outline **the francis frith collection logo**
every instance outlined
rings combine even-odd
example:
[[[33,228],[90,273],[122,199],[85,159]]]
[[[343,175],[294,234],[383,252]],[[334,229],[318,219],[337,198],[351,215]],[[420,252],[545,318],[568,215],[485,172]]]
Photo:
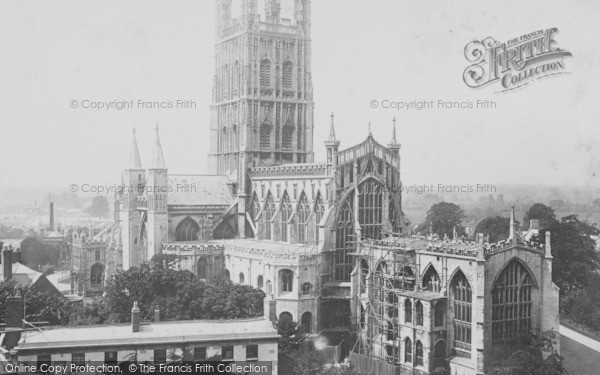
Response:
[[[496,82],[500,84],[501,88],[500,92],[512,90],[529,84],[538,79],[567,73],[565,66],[565,57],[572,56],[570,52],[557,47],[554,37],[558,31],[557,27],[543,30],[538,30],[501,43],[490,37],[467,44],[464,51],[466,59],[473,64],[465,69],[463,76],[464,81],[469,87],[478,88]]]

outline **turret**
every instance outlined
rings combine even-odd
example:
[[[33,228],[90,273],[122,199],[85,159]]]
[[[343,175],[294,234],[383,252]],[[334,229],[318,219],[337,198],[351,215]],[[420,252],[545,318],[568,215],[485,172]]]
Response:
[[[515,246],[518,242],[519,233],[518,235],[519,228],[518,230],[518,224],[515,218],[515,208],[514,203],[511,208],[510,225],[509,223],[510,226],[509,231],[510,229],[509,239]]]
[[[332,165],[333,169],[337,169],[337,153],[339,149],[340,143],[336,138],[335,131],[334,123],[334,119],[335,115],[332,113],[330,114],[331,120],[329,136],[325,144],[327,152],[327,163]]]
[[[387,145],[387,148],[399,154],[401,146],[397,141],[396,132],[396,119],[394,116],[393,121],[393,125],[392,138],[390,144]]]

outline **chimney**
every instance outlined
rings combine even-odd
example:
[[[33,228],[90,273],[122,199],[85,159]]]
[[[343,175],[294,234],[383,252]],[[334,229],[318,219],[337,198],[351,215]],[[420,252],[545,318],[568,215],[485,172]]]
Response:
[[[3,267],[4,281],[8,281],[8,280],[12,279],[12,253],[13,253],[12,249],[4,249],[2,252],[2,261]]]
[[[157,305],[154,311],[154,322],[159,322],[160,320],[160,310],[158,306]]]
[[[6,315],[5,319],[7,328],[20,328],[22,325],[22,321],[24,318],[24,309],[23,298],[18,292],[17,295],[10,297],[6,297]]]
[[[131,311],[132,331],[133,332],[139,332],[140,330],[140,310],[137,301],[134,301],[133,307]]]
[[[551,249],[551,233],[550,231],[546,231],[545,236],[545,257],[548,258],[552,258]]]
[[[54,231],[54,206],[53,202],[50,202],[49,213],[49,229],[50,231]]]

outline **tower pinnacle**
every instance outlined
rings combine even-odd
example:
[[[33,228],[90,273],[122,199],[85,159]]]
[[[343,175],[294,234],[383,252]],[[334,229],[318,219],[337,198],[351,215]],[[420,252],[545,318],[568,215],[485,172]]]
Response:
[[[328,141],[335,141],[337,140],[335,134],[334,122],[334,118],[335,116],[333,112],[330,114],[331,120],[330,131]]]
[[[159,135],[159,126],[157,122],[156,126],[156,130],[155,141],[152,152],[151,169],[166,169],[166,165],[165,162]]]
[[[394,151],[399,152],[400,148],[400,144],[397,142],[396,125],[396,118],[394,117],[392,121],[393,123],[392,136],[391,143],[387,145],[388,149],[392,150],[396,150]]]
[[[130,169],[142,169],[142,167],[140,158],[139,151],[136,139],[136,130],[137,129],[133,128],[133,139],[132,144],[130,162],[130,166],[129,164]]]

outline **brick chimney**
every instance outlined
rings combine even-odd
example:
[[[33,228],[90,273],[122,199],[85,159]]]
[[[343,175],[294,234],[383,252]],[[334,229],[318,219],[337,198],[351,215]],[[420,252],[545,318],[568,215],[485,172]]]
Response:
[[[132,331],[133,332],[139,332],[140,330],[140,310],[137,301],[134,301],[133,307],[131,311]]]
[[[6,323],[5,328],[6,336],[4,342],[4,347],[9,350],[12,350],[18,343],[21,337],[21,332],[22,322],[24,318],[24,307],[23,298],[17,291],[17,295],[6,298],[5,302],[6,308],[5,321]],[[15,331],[12,329],[18,329]]]
[[[2,259],[3,269],[4,281],[8,281],[8,280],[12,279],[12,256],[13,250],[11,249],[4,249],[2,252]]]

